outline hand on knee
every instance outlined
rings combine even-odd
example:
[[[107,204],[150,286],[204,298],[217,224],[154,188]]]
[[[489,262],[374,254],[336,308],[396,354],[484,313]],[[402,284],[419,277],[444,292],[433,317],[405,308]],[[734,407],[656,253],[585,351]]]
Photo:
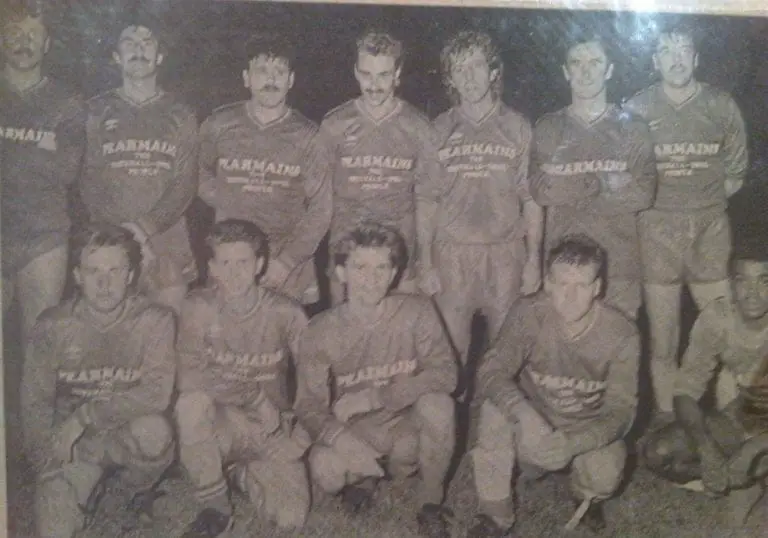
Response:
[[[157,458],[169,450],[173,443],[173,432],[170,424],[162,415],[149,415],[147,416],[138,418],[131,422],[130,427],[131,434],[136,441],[142,456],[152,459]]]
[[[180,443],[192,445],[203,441],[212,435],[213,423],[215,419],[215,405],[213,399],[203,391],[181,393],[175,407],[175,416],[179,431]]]
[[[438,429],[452,432],[455,427],[455,403],[449,394],[443,393],[430,393],[421,396],[414,404],[414,411],[419,420],[422,424],[428,424],[432,427]]]
[[[326,493],[334,494],[340,491],[346,484],[346,469],[341,459],[335,454],[331,448],[316,446],[311,449],[309,457],[310,474],[314,483]]]
[[[574,461],[573,467],[574,479],[574,488],[585,496],[589,496],[599,499],[605,499],[611,497],[616,491],[621,483],[626,459],[626,448],[623,442],[617,442],[600,449],[578,456]]]

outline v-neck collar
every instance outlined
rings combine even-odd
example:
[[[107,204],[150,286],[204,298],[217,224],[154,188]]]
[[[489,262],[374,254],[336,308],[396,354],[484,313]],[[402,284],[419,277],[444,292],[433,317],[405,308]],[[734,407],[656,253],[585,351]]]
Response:
[[[664,90],[663,85],[659,83],[658,89],[666,103],[675,110],[679,110],[683,108],[692,102],[701,94],[702,90],[702,83],[696,80],[696,88],[694,92],[687,98],[683,102],[677,103],[670,98]]]
[[[590,129],[605,119],[614,109],[614,105],[610,103],[606,103],[605,109],[597,116],[591,120],[586,120],[575,113],[570,106],[566,107],[565,112],[568,117],[574,120],[586,129]]]
[[[269,122],[264,123],[257,118],[251,111],[248,105],[248,100],[244,104],[245,111],[248,118],[261,130],[265,130],[271,127],[282,123],[288,119],[292,114],[292,110],[290,107],[286,107],[286,112],[279,117]]]
[[[389,113],[378,119],[372,116],[362,103],[359,97],[354,100],[355,106],[361,114],[371,122],[378,126],[384,123],[401,112],[403,105],[403,101],[395,96],[396,105]]]
[[[134,107],[138,108],[142,108],[158,101],[164,97],[166,93],[159,88],[155,95],[144,101],[140,102],[136,101],[128,96],[123,90],[122,88],[118,88],[115,92],[123,101]]]
[[[497,115],[500,109],[501,105],[500,99],[495,102],[495,103],[483,117],[478,120],[476,120],[464,112],[461,106],[456,107],[457,114],[459,114],[463,119],[474,127],[480,127],[487,121],[491,118]]]

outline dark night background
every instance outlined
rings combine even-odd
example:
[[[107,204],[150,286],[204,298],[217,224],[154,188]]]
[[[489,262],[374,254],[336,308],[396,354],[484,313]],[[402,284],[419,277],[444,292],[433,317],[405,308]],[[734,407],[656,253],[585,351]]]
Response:
[[[533,121],[543,114],[568,104],[569,92],[562,75],[559,38],[573,26],[590,27],[603,33],[612,45],[615,58],[614,76],[609,86],[611,100],[619,102],[656,80],[651,64],[652,32],[654,27],[679,16],[652,14],[515,10],[509,9],[405,7],[239,2],[208,0],[49,0],[49,21],[54,43],[45,63],[47,72],[77,88],[86,98],[121,84],[120,74],[111,62],[111,43],[138,10],[161,24],[166,59],[161,67],[161,84],[195,109],[201,122],[218,106],[248,97],[240,76],[246,61],[240,52],[242,44],[255,32],[278,31],[294,37],[300,56],[296,66],[296,81],[290,96],[291,104],[311,119],[319,122],[327,111],[358,94],[353,72],[355,38],[369,26],[385,27],[405,41],[406,57],[400,88],[401,96],[434,117],[448,107],[439,72],[439,50],[446,39],[460,29],[473,28],[488,30],[501,45],[505,65],[503,100]],[[749,129],[751,168],[748,180],[751,185],[731,200],[735,239],[764,232],[763,214],[768,198],[768,150],[768,54],[768,19],[700,16],[684,16],[693,19],[702,32],[698,78],[730,91],[740,106]],[[210,215],[198,200],[189,210],[192,238],[197,245]],[[11,413],[18,393],[18,361],[6,360],[6,395]],[[19,487],[16,441],[19,436],[9,431],[9,491]],[[7,344],[13,344],[14,319],[4,324]],[[10,507],[24,506],[11,496]],[[692,312],[690,300],[687,304],[689,323]]]

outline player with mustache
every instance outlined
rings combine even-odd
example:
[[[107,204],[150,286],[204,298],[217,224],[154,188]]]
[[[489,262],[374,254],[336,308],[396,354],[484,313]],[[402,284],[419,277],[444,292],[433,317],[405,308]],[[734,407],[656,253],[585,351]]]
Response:
[[[333,245],[343,231],[367,219],[398,228],[403,235],[408,249],[408,263],[397,286],[404,291],[415,291],[416,287],[416,207],[416,194],[437,164],[433,141],[433,132],[428,119],[417,109],[396,95],[402,68],[403,44],[388,33],[370,30],[358,39],[354,73],[362,95],[341,105],[328,113],[321,124],[320,134],[335,154],[333,182],[333,213],[329,243]],[[329,267],[332,301],[337,304],[344,300],[344,287]]]
[[[745,125],[737,105],[727,93],[696,79],[695,74],[699,59],[695,31],[683,24],[662,29],[659,33],[652,61],[662,79],[628,100],[626,110],[639,114],[649,125],[655,148],[658,177],[658,185],[654,206],[640,214],[638,227],[644,276],[644,291],[651,336],[651,370],[657,409],[666,415],[672,412],[672,389],[676,371],[680,325],[680,294],[682,285],[687,284],[699,309],[703,309],[712,300],[728,296],[728,261],[731,247],[730,226],[725,212],[728,198],[741,188],[748,165]]]
[[[253,38],[246,47],[246,67],[243,72],[244,86],[250,90],[251,98],[218,108],[202,125],[200,131],[200,181],[199,196],[216,210],[216,222],[231,218],[252,220],[268,235],[271,250],[269,263],[261,283],[308,305],[319,301],[319,290],[314,267],[314,253],[330,225],[332,196],[330,177],[330,159],[324,145],[316,143],[317,125],[288,105],[286,100],[294,82],[295,51],[287,39],[266,35]]]
[[[120,34],[112,58],[121,70],[123,85],[93,98],[88,102],[86,169],[80,185],[81,194],[92,220],[119,224],[131,230],[142,246],[143,265],[139,279],[139,287],[153,299],[178,310],[187,290],[188,283],[195,280],[197,271],[190,245],[184,213],[197,191],[197,121],[193,112],[172,95],[162,90],[157,84],[158,68],[165,59],[157,35],[151,28],[155,25],[150,20],[126,25]]]

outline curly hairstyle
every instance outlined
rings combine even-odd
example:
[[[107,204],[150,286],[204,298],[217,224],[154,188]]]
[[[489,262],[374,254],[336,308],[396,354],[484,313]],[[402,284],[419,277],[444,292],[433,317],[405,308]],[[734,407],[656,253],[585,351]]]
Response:
[[[457,62],[461,61],[468,54],[475,49],[480,50],[486,58],[490,71],[496,71],[496,77],[492,82],[491,91],[494,98],[499,98],[502,92],[503,74],[503,64],[499,49],[489,34],[474,30],[466,30],[458,33],[447,41],[440,54],[440,63],[443,83],[449,98],[454,105],[459,104],[460,97],[452,82],[451,73]]]

